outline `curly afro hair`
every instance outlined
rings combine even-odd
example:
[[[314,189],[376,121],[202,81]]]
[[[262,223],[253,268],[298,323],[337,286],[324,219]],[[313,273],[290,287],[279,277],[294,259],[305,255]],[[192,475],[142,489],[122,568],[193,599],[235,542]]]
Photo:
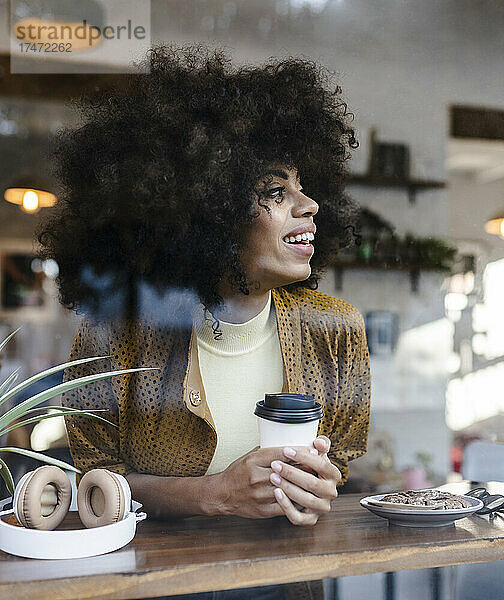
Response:
[[[133,298],[139,281],[160,292],[169,289],[191,290],[209,309],[220,305],[219,284],[225,277],[240,292],[248,293],[246,277],[239,258],[248,224],[263,210],[268,210],[268,204],[256,187],[271,162],[297,168],[305,193],[318,202],[317,241],[310,279],[291,285],[315,288],[321,274],[341,247],[350,244],[358,207],[345,192],[347,148],[358,148],[346,103],[339,98],[342,88],[330,84],[332,73],[314,62],[299,58],[271,59],[261,66],[232,67],[224,51],[199,44],[184,45],[160,44],[150,49],[145,60],[149,62],[149,73],[127,75],[122,82],[82,96],[76,103],[83,118],[81,126],[59,131],[53,152],[56,174],[62,188],[58,206],[36,233],[41,246],[39,257],[55,259],[59,266],[58,284],[61,304],[72,309],[89,308],[97,312],[105,290],[127,289]]]

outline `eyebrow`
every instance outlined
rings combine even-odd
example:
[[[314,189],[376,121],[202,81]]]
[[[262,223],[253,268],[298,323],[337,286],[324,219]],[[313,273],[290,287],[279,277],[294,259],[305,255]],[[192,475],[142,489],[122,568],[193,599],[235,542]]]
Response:
[[[288,174],[283,170],[270,169],[264,174],[270,174],[275,175],[285,180],[288,180],[289,178]],[[300,178],[299,173],[297,173],[296,180],[297,182]]]

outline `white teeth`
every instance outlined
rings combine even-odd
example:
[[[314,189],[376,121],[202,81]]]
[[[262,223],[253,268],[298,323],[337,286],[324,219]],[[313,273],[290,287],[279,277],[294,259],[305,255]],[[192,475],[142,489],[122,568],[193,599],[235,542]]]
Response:
[[[295,237],[293,236],[285,236],[282,240],[286,243],[292,243],[304,241],[305,242],[309,242],[313,240],[314,240],[314,234],[310,232],[306,232],[306,233],[296,235]]]

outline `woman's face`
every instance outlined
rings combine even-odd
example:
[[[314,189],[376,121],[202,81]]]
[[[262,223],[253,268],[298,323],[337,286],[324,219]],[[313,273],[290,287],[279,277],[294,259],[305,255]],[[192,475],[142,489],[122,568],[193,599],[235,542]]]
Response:
[[[296,169],[289,170],[279,165],[274,165],[266,173],[272,175],[259,182],[257,188],[263,195],[261,202],[269,207],[270,211],[258,206],[259,215],[251,222],[242,257],[242,262],[252,292],[264,292],[271,289],[307,279],[311,273],[310,260],[314,252],[314,240],[316,228],[312,218],[318,213],[318,204],[303,193]]]

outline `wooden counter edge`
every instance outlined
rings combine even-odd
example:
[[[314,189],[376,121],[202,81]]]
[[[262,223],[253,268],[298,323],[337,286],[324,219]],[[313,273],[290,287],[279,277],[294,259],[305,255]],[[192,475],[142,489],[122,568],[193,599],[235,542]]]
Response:
[[[0,596],[14,600],[74,600],[86,598],[105,600],[125,600],[155,596],[169,595],[276,584],[333,577],[446,566],[451,565],[492,561],[504,559],[504,537],[493,540],[474,540],[426,547],[422,546],[381,549],[377,551],[349,552],[340,554],[299,556],[273,559],[269,558],[231,561],[169,568],[135,574],[115,574],[0,584]]]

